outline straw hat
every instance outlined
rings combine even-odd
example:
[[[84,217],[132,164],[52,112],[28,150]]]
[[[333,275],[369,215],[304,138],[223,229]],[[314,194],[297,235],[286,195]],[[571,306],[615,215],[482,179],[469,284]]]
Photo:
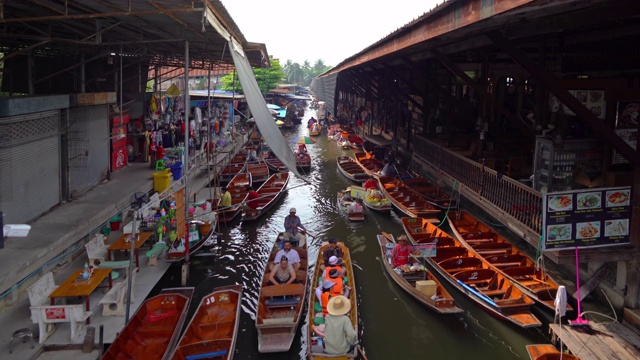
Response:
[[[338,316],[347,314],[351,308],[351,304],[349,300],[344,296],[340,295],[330,299],[327,306],[327,310],[329,314]]]
[[[402,235],[398,237],[398,241],[408,241],[408,237],[406,235]]]

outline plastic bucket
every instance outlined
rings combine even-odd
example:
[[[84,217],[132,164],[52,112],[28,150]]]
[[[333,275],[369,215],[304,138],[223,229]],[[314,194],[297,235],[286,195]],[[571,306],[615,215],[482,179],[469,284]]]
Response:
[[[179,180],[182,176],[182,162],[179,161],[174,164],[169,165],[167,166],[171,171],[173,176],[173,180]]]
[[[162,192],[169,188],[171,181],[171,169],[166,169],[162,171],[155,172],[151,175],[154,181],[154,191],[161,193]]]
[[[112,231],[116,231],[120,229],[122,219],[123,218],[119,215],[110,219],[110,227]]]

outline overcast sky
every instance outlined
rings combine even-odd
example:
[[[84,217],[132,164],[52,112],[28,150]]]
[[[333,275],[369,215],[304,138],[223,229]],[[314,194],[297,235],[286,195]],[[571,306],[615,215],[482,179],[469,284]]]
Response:
[[[326,65],[335,66],[346,58],[360,51],[433,8],[444,0],[393,0],[389,1],[375,0],[329,0],[315,1],[293,0],[221,0],[247,41],[266,44],[268,53],[283,63],[288,59],[301,64],[307,60],[313,65],[317,59],[322,59]]]

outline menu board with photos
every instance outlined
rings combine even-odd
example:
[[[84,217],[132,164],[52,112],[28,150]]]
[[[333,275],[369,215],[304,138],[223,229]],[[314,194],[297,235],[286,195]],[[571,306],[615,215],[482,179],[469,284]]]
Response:
[[[627,244],[631,241],[629,239],[631,187],[618,187],[612,188],[585,189],[543,194],[543,234],[545,251],[552,251],[564,249],[599,247]]]

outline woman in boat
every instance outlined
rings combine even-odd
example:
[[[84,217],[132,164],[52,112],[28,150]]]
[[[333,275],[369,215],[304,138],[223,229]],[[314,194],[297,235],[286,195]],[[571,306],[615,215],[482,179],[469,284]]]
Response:
[[[365,190],[374,189],[376,189],[378,185],[377,181],[372,177],[374,176],[370,176],[368,180],[365,182],[363,186]]]
[[[354,349],[358,342],[357,334],[348,315],[351,308],[351,304],[348,298],[344,296],[337,296],[330,299],[327,308],[328,315],[325,318],[325,324],[317,326],[313,325],[313,331],[323,339],[318,345],[314,345],[311,352],[320,353],[324,352],[331,355],[339,355],[351,353]]]
[[[303,143],[299,144],[298,145],[298,154],[302,154],[307,153],[307,149],[305,144]]]
[[[320,302],[322,308],[322,312],[317,312],[315,316],[321,316],[323,317],[327,315],[327,306],[329,301],[331,297],[336,296],[341,294],[333,294],[332,288],[336,285],[334,281],[325,280],[321,286],[317,287],[315,292],[317,300]]]
[[[410,255],[413,251],[413,246],[408,244],[408,239],[406,235],[401,235],[398,239],[398,243],[394,247],[391,254],[394,266],[397,267],[409,264]]]
[[[269,285],[286,285],[294,283],[296,279],[296,272],[293,267],[289,263],[287,257],[282,257],[280,260],[279,266],[274,267],[269,277]]]

